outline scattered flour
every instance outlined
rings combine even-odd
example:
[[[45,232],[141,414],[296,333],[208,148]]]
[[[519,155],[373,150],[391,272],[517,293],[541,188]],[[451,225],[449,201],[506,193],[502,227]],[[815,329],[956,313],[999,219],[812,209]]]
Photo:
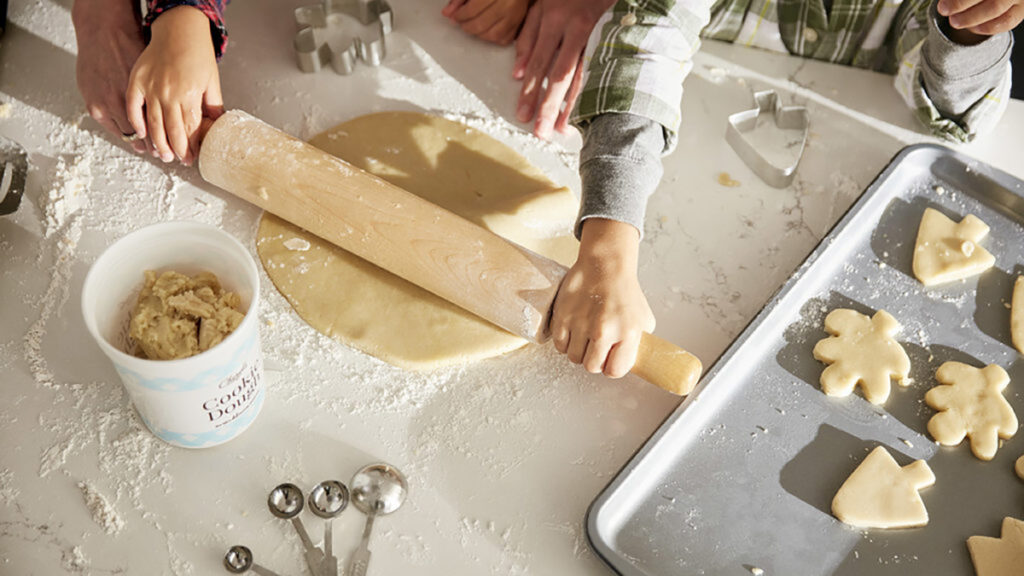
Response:
[[[77,484],[82,493],[85,503],[91,514],[94,522],[102,528],[109,535],[115,535],[121,532],[125,526],[125,522],[116,509],[90,482],[82,481]]]

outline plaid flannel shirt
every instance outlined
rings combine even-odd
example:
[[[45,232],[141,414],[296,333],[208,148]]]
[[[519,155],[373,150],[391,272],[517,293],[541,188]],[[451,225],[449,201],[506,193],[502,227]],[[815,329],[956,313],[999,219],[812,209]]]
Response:
[[[669,133],[667,148],[672,147],[679,122],[679,100],[682,82],[692,65],[688,62],[699,45],[699,36],[893,74],[895,88],[918,118],[935,136],[963,142],[992,127],[1005,110],[1011,79],[1009,64],[997,85],[957,118],[944,117],[927,95],[921,73],[921,47],[928,35],[930,0],[835,0],[827,13],[822,0],[713,0],[669,0],[619,0],[594,30],[588,47],[583,90],[573,114],[574,123],[581,124],[599,113],[624,112],[639,114],[662,124]]]

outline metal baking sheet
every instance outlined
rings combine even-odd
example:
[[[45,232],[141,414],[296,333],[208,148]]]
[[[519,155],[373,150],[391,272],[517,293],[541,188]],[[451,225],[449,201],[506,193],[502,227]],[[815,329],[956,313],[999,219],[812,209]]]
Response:
[[[1008,307],[1014,278],[1024,271],[1024,182],[942,146],[918,145],[902,150],[707,374],[696,390],[665,422],[590,506],[586,529],[594,550],[620,575],[750,575],[760,569],[768,576],[928,574],[961,576],[974,573],[965,541],[972,534],[998,536],[1003,516],[1024,517],[1024,484],[1013,472],[1014,461],[1024,453],[1024,433],[1004,442],[993,461],[977,461],[966,442],[956,447],[938,447],[927,435],[926,422],[935,413],[922,401],[938,366],[951,359],[979,366],[996,363],[1008,370],[1012,380],[1004,395],[1024,421],[1024,361],[1010,344]],[[913,383],[905,388],[895,386],[885,406],[871,406],[858,391],[844,399],[826,397],[817,384],[824,365],[813,359],[812,348],[824,336],[824,315],[840,306],[869,314],[885,308],[903,324],[899,339],[911,358]],[[840,485],[873,447],[883,443],[901,465],[926,458],[938,481],[921,493],[930,515],[929,526],[915,529],[862,531],[843,525],[830,514],[831,501]],[[958,221],[970,212],[992,227],[982,245],[996,256],[996,267],[975,278],[927,289],[911,275],[912,251],[924,208],[933,207]]]

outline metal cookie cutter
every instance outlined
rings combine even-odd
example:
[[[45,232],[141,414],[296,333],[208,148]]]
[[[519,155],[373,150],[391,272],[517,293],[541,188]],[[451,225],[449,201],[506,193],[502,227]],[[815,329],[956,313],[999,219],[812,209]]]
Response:
[[[360,60],[370,66],[379,66],[386,54],[386,40],[393,28],[393,13],[388,3],[384,0],[325,0],[320,4],[296,8],[294,17],[300,28],[294,39],[294,49],[296,53],[299,68],[306,73],[318,72],[321,68],[329,63],[338,74],[351,74]],[[314,35],[314,29],[322,29],[328,27],[328,17],[334,14],[341,14],[353,17],[366,26],[378,23],[378,33],[376,39],[367,42],[357,35],[347,46],[340,49],[333,49],[326,41],[318,43]]]
[[[806,108],[802,106],[783,107],[779,98],[774,90],[754,92],[755,108],[729,115],[726,135],[726,139],[737,154],[765,183],[777,188],[785,188],[792,183],[806,144],[809,125],[809,116]],[[744,133],[752,131],[757,126],[758,118],[763,115],[772,114],[777,128],[783,130],[800,130],[802,134],[794,160],[788,166],[779,166],[772,162],[762,151],[748,140]]]

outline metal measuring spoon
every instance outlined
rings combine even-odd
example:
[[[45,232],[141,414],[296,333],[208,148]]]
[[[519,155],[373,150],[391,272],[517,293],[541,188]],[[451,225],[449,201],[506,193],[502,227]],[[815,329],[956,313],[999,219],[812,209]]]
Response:
[[[322,481],[315,486],[309,495],[308,500],[309,508],[316,516],[325,519],[324,538],[325,568],[322,576],[338,576],[338,563],[333,554],[333,543],[332,520],[337,516],[347,507],[349,500],[349,490],[343,483],[334,480]]]
[[[366,466],[356,473],[351,483],[351,494],[354,505],[368,516],[361,542],[350,559],[348,576],[365,576],[370,556],[368,544],[373,524],[376,516],[390,514],[399,508],[404,501],[408,490],[407,482],[404,476],[395,468],[386,464],[380,463]]]
[[[231,547],[225,555],[223,562],[227,571],[236,574],[247,573],[250,569],[255,573],[261,576],[278,576],[278,574],[255,563],[251,551],[248,547],[240,545],[236,545]]]
[[[268,496],[268,507],[273,515],[278,518],[290,520],[295,528],[305,549],[305,555],[307,563],[313,576],[323,576],[321,568],[324,562],[324,553],[313,544],[298,515],[302,511],[304,504],[303,494],[298,487],[290,483],[283,483],[274,488]]]

